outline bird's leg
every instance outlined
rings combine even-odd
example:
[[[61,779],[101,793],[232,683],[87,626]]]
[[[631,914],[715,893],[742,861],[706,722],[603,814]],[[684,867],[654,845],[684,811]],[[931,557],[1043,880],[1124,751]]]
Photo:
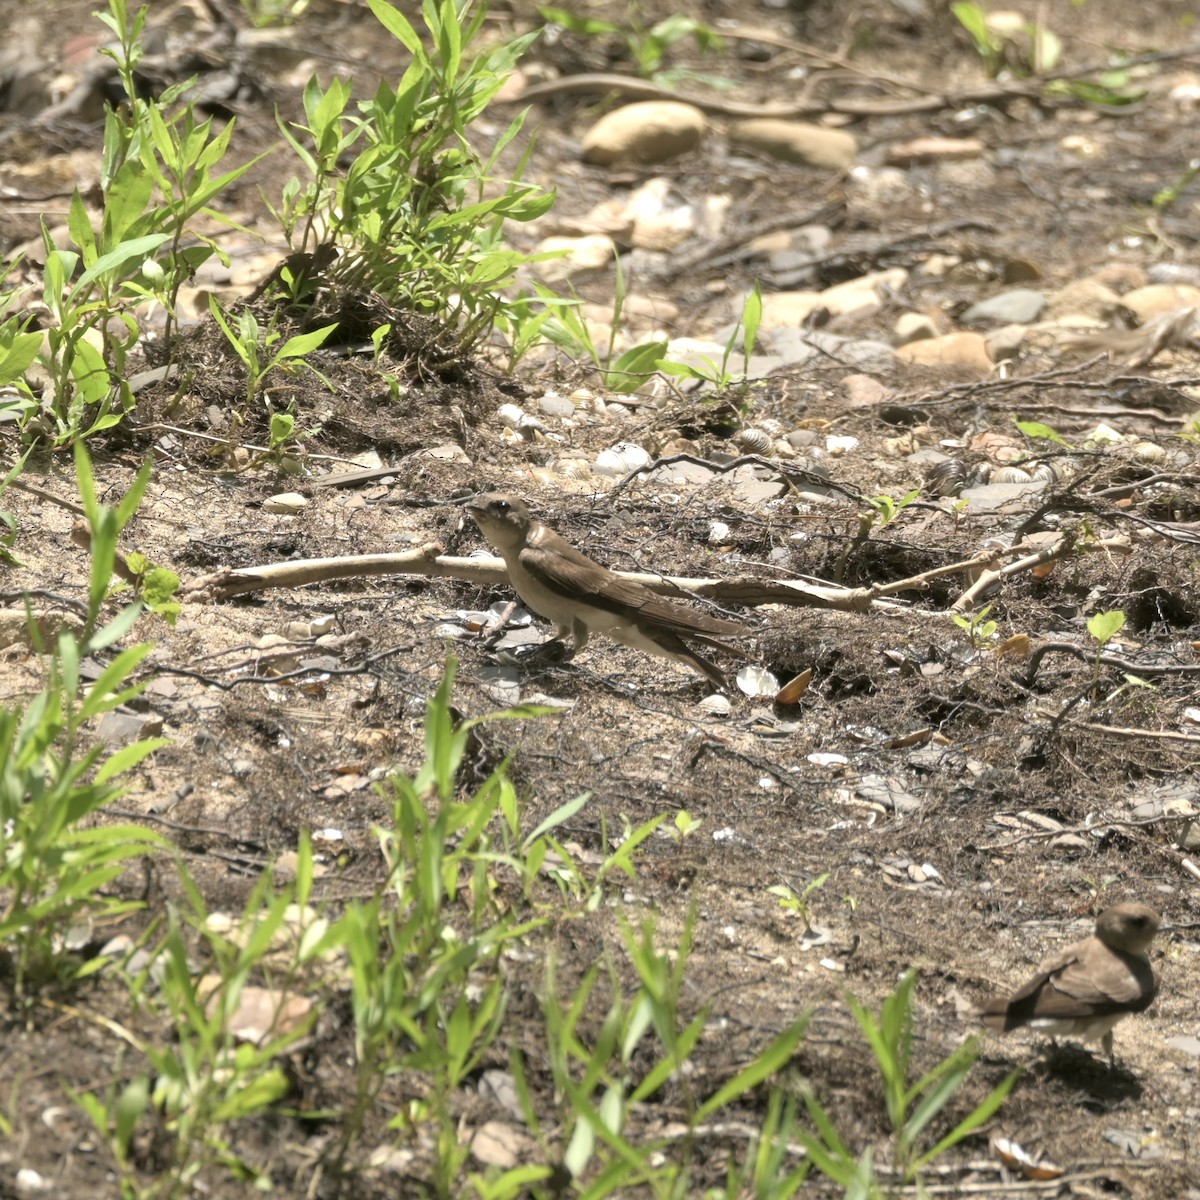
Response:
[[[522,660],[530,663],[545,664],[568,661],[573,657],[574,651],[561,636],[556,636],[535,646],[522,655]]]
[[[529,659],[552,662],[568,661],[585,646],[588,640],[588,630],[586,625],[581,619],[576,619],[569,625],[560,623],[553,638],[541,644],[529,654]],[[568,648],[566,640],[569,636],[572,645]]]
[[[1110,1071],[1115,1069],[1114,1039],[1112,1030],[1108,1030],[1101,1038],[1101,1045],[1107,1055]]]

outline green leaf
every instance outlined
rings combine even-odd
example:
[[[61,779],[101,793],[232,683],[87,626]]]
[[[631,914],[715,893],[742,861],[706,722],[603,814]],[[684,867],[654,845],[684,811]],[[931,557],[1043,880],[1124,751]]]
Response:
[[[294,336],[285,343],[276,356],[277,359],[289,359],[302,357],[320,347],[326,340],[338,327],[337,322],[304,334]]]
[[[74,353],[71,363],[71,373],[84,403],[89,404],[98,404],[106,398],[109,391],[111,380],[101,351],[87,340],[81,339],[74,344]]]
[[[138,1122],[148,1109],[149,1101],[149,1082],[147,1076],[139,1075],[122,1090],[115,1106],[115,1115],[114,1138],[122,1153],[127,1152],[133,1134]]]
[[[803,1038],[813,1011],[809,1009],[780,1034],[744,1068],[699,1106],[692,1119],[693,1125],[705,1120],[765,1081],[785,1067]]]
[[[181,608],[173,599],[180,586],[180,578],[175,572],[163,567],[151,567],[142,577],[141,592],[142,598],[147,607],[161,616],[177,615]]]
[[[23,377],[36,358],[42,347],[44,338],[41,332],[14,334],[0,356],[0,386],[7,385]]]
[[[1126,614],[1120,610],[1111,610],[1105,612],[1097,613],[1088,620],[1087,626],[1089,634],[1103,646],[1117,633],[1123,628],[1126,622]]]
[[[1014,418],[1016,426],[1025,437],[1046,439],[1069,449],[1069,444],[1052,428],[1040,422],[1032,421],[1024,421]]]
[[[93,654],[115,643],[131,629],[143,610],[140,603],[136,602],[127,606],[110,621],[94,632],[88,641],[86,649],[88,654]]]
[[[762,302],[761,283],[756,280],[753,288],[743,307],[742,321],[743,327],[743,342],[745,355],[748,360],[753,354],[762,316]]]
[[[424,48],[415,29],[403,15],[384,0],[368,0],[368,5],[372,12],[389,33],[403,44],[414,58],[421,61],[426,59]]]
[[[525,850],[544,834],[563,824],[577,814],[591,798],[593,793],[589,792],[584,792],[562,805],[543,820],[522,842],[522,849]]]
[[[558,25],[570,32],[587,36],[614,34],[620,32],[620,26],[608,21],[586,17],[563,8],[547,6],[539,6],[538,13],[546,22]]]
[[[90,688],[81,706],[80,715],[85,719],[106,711],[142,689],[142,684],[117,692],[152,648],[150,644],[144,643],[125,649],[107,666]]]
[[[604,374],[606,385],[618,392],[631,393],[646,382],[646,378],[658,370],[667,352],[667,342],[663,340],[641,344],[621,353]]]
[[[930,1074],[935,1077],[924,1083],[920,1090],[923,1094],[916,1107],[904,1122],[899,1134],[898,1144],[904,1157],[929,1123],[944,1107],[954,1095],[973,1066],[976,1058],[974,1046],[969,1043],[949,1056]]]
[[[103,784],[132,769],[156,751],[172,743],[169,738],[150,738],[140,740],[115,752],[97,771],[95,778],[96,784]],[[151,831],[147,831],[148,836],[157,837]]]
[[[940,1141],[910,1164],[910,1174],[912,1175],[973,1132],[993,1116],[1008,1096],[1022,1072],[1019,1067],[1011,1072],[974,1111]]]
[[[98,255],[94,231],[80,194],[77,188],[72,195],[68,216],[68,230],[72,243],[80,249],[84,266],[89,268],[97,261]]]
[[[987,24],[985,12],[976,3],[961,2],[950,5],[951,12],[976,43],[982,46],[992,44],[993,36]]]
[[[113,250],[99,258],[80,278],[75,289],[76,294],[81,292],[101,277],[110,272],[116,273],[130,262],[139,264],[168,240],[170,236],[164,233],[155,233],[136,238],[122,243]]]

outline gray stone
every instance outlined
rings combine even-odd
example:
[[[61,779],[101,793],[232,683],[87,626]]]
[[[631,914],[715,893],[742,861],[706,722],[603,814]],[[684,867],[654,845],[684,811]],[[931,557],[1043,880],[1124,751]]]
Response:
[[[1031,289],[1013,289],[972,305],[962,316],[962,323],[968,325],[996,326],[1010,324],[1029,324],[1037,320],[1046,304],[1045,296],[1041,292]]]

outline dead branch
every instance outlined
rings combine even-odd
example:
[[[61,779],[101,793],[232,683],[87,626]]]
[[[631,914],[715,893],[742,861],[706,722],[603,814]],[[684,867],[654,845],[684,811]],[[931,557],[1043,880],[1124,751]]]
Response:
[[[1084,647],[1069,642],[1047,641],[1037,645],[1031,654],[1028,670],[1022,681],[1025,687],[1032,687],[1043,659],[1049,654],[1067,654],[1089,664],[1095,663],[1141,677],[1200,675],[1200,664],[1166,664],[1158,665],[1136,662],[1114,655],[1102,653],[1098,656]]]
[[[1062,722],[1073,728],[1091,731],[1117,737],[1136,738],[1163,741],[1179,742],[1200,746],[1200,736],[1169,730],[1148,730],[1129,727],[1117,727],[1082,721],[1066,721]],[[1040,708],[1035,710],[1035,715],[1057,722],[1061,716]]]
[[[951,612],[960,613],[972,609],[980,597],[1006,577],[1024,572],[1067,555],[1074,547],[1074,534],[1066,534],[1050,545],[1044,547],[1032,554],[997,569],[984,570],[951,607]],[[994,551],[992,555],[998,555],[1004,551]]]

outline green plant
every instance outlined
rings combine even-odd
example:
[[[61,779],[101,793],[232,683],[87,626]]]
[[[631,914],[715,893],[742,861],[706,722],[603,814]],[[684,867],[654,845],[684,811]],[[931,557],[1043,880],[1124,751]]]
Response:
[[[22,424],[37,412],[39,406],[25,378],[25,374],[37,358],[43,344],[43,335],[40,330],[28,331],[33,318],[29,315],[20,317],[7,315],[19,296],[17,289],[2,287],[21,259],[16,257],[0,266],[0,390],[0,419],[13,420]]]
[[[127,1081],[123,1080],[124,1049],[118,1052],[112,1076],[102,1095],[92,1092],[72,1093],[72,1098],[89,1119],[113,1156],[117,1169],[122,1197],[134,1198],[143,1195],[137,1185],[132,1150],[133,1136],[150,1107],[150,1080],[146,1074],[140,1074]]]
[[[0,509],[0,565],[17,566],[21,565],[12,552],[19,532],[15,515],[7,510]],[[12,482],[20,475],[31,451],[27,451],[14,462],[0,484],[0,498]]]
[[[1035,23],[1022,23],[1020,30],[999,28],[990,23],[985,9],[972,1],[951,4],[951,13],[971,38],[989,76],[994,78],[1006,69],[1022,77],[1053,71],[1062,58],[1062,41],[1046,26]]]
[[[227,150],[235,122],[214,133],[211,119],[197,123],[192,105],[183,98],[192,81],[168,89],[156,99],[144,99],[135,77],[147,7],[130,18],[126,0],[109,0],[108,11],[95,14],[116,35],[116,45],[100,51],[114,60],[128,103],[106,111],[101,172],[102,216],[96,229],[78,192],[72,196],[66,225],[73,250],[55,246],[43,226],[46,260],[42,279],[43,299],[50,316],[43,347],[36,351],[49,378],[43,416],[59,444],[72,443],[117,424],[134,404],[126,378],[128,358],[141,335],[140,315],[160,303],[168,314],[163,342],[170,350],[179,289],[217,248],[213,240],[195,234],[189,223],[199,214],[223,220],[209,204],[221,191],[253,165],[251,161],[222,174],[212,174]],[[19,358],[29,352],[26,342],[9,349]]]
[[[896,990],[884,1000],[878,1019],[848,992],[848,1005],[873,1054],[881,1079],[885,1105],[892,1131],[892,1171],[900,1184],[917,1182],[921,1170],[979,1128],[997,1112],[1021,1074],[1015,1069],[963,1118],[930,1146],[925,1132],[953,1099],[978,1058],[978,1037],[970,1038],[915,1082],[910,1082],[913,1033],[912,1005],[918,972],[911,970],[905,973]],[[850,1192],[866,1198],[885,1194],[877,1177],[869,1146],[857,1157],[844,1141],[810,1086],[803,1086],[803,1100],[815,1130],[799,1130],[799,1137],[817,1169]]]
[[[627,289],[621,258],[617,253],[614,258],[615,272],[614,300],[607,347],[603,350],[597,347],[593,335],[580,311],[582,303],[572,287],[570,298],[562,297],[546,286],[534,283],[532,296],[522,295],[512,302],[498,323],[510,337],[510,369],[531,346],[542,340],[558,347],[574,358],[585,356],[592,362],[605,388],[618,393],[634,393],[659,367],[667,351],[667,343],[663,338],[636,345],[614,357],[615,343],[620,331]]]
[[[12,953],[16,994],[47,978],[76,979],[94,969],[64,952],[64,934],[75,922],[116,916],[140,905],[107,894],[104,889],[138,858],[165,843],[155,833],[137,824],[92,824],[89,820],[125,792],[118,779],[167,742],[160,738],[142,739],[109,754],[104,746],[84,747],[88,723],[139,694],[144,685],[130,680],[151,647],[143,644],[119,652],[90,684],[84,682],[82,659],[100,654],[129,632],[142,606],[132,603],[106,624],[101,624],[120,531],[136,510],[149,479],[149,467],[143,469],[116,510],[98,504],[86,455],[76,446],[77,477],[91,536],[92,558],[84,629],[79,637],[64,629],[46,660],[47,684],[26,706],[0,709],[0,943]]]
[[[183,607],[175,598],[181,583],[178,575],[170,569],[152,564],[144,555],[138,552],[131,552],[125,556],[126,566],[137,575],[137,595],[147,609],[162,617],[173,626]]]
[[[591,797],[591,793],[583,793],[562,806],[543,821],[522,842],[518,859],[522,862],[527,899],[538,874],[549,873],[564,894],[581,900],[586,911],[593,911],[600,907],[606,895],[605,889],[609,876],[618,871],[631,879],[636,877],[633,856],[665,819],[665,814],[659,814],[636,828],[625,821],[623,832],[592,877],[588,878],[573,862],[567,850],[551,836],[551,831],[567,822]],[[600,844],[603,849],[612,845],[604,817],[601,821]]]
[[[123,1196],[170,1200],[190,1194],[202,1174],[215,1164],[263,1188],[271,1182],[235,1151],[230,1132],[239,1120],[264,1113],[285,1097],[291,1086],[278,1058],[310,1031],[317,1013],[299,993],[300,980],[319,962],[329,923],[307,906],[314,873],[309,839],[301,837],[293,882],[280,889],[270,870],[258,878],[237,921],[214,920],[185,868],[179,863],[180,879],[191,910],[185,919],[175,905],[168,906],[167,928],[139,974],[127,981],[139,1028],[164,1020],[175,1036],[163,1045],[126,1030],[124,1039],[144,1056],[149,1070],[122,1084],[119,1068],[105,1094],[83,1093],[74,1097],[107,1143],[117,1165]],[[131,1140],[145,1120],[160,1125],[159,1158],[150,1181],[143,1183],[130,1153]],[[193,965],[189,929],[212,962],[203,975]],[[249,991],[252,974],[264,974],[270,986]]]
[[[716,32],[709,26],[681,13],[672,14],[647,29],[635,22],[626,26],[600,19],[588,17],[557,7],[541,7],[537,10],[543,19],[574,35],[590,38],[615,36],[624,42],[641,75],[665,84],[682,73],[660,71],[668,49],[688,37],[704,52],[719,50],[723,44]]]
[[[469,53],[486,20],[486,4],[458,6],[454,0],[430,0],[420,9],[429,45],[400,11],[383,0],[368,0],[371,10],[387,32],[401,43],[412,59],[397,87],[385,83],[351,115],[351,85],[335,77],[325,89],[313,78],[304,90],[305,123],[281,130],[310,177],[305,187],[295,178],[286,185],[276,214],[295,251],[310,253],[329,246],[340,251],[328,271],[329,282],[342,288],[369,290],[397,308],[435,317],[454,329],[458,347],[466,348],[487,334],[506,303],[501,294],[520,266],[533,259],[503,246],[500,233],[506,220],[528,221],[549,211],[555,195],[519,182],[523,158],[514,177],[501,182],[494,174],[499,156],[523,128],[524,112],[500,136],[490,156],[483,160],[471,147],[469,130],[537,34],[531,33],[474,58]]]
[[[518,347],[531,344],[531,339],[539,338],[563,349],[574,358],[584,354],[594,364],[604,387],[614,392],[629,394],[636,392],[661,365],[667,350],[667,341],[659,339],[637,344],[613,358],[612,351],[620,319],[620,291],[614,311],[608,353],[603,352],[595,346],[591,333],[577,308],[579,299],[565,300],[541,285],[535,285],[535,291],[544,307],[542,311],[519,331],[519,341],[514,342],[514,356]]]
[[[262,389],[265,377],[274,368],[294,370],[304,367],[319,375],[303,358],[322,345],[337,327],[336,323],[291,337],[273,350],[283,335],[272,325],[263,331],[249,306],[237,313],[236,325],[231,325],[215,296],[209,295],[210,311],[229,344],[246,369],[246,406],[250,408]]]
[[[809,899],[812,894],[824,887],[830,876],[830,872],[823,872],[808,882],[798,896],[791,887],[785,884],[773,886],[767,889],[769,894],[779,897],[779,906],[786,911],[797,913],[804,924],[806,932],[811,930]]]
[[[794,1148],[799,1142],[799,1127],[795,1100],[774,1087],[768,1094],[761,1126],[752,1134],[747,1153],[743,1156],[732,1155],[723,1192],[711,1188],[705,1195],[713,1200],[723,1195],[726,1200],[744,1200],[748,1196],[758,1200],[789,1200],[799,1192],[813,1167],[810,1160],[802,1157],[798,1166],[789,1170],[789,1161],[797,1157]]]
[[[255,28],[266,28],[292,25],[309,7],[309,0],[240,0],[242,8]]]
[[[676,814],[669,835],[681,845],[685,840],[694,835],[697,830],[703,823],[703,819],[695,818],[685,809],[681,809]]]
[[[431,1082],[428,1094],[405,1109],[394,1123],[411,1135],[430,1124],[437,1145],[435,1189],[439,1195],[452,1195],[467,1152],[460,1144],[449,1099],[499,1036],[506,999],[497,963],[503,947],[542,925],[544,918],[518,923],[508,907],[497,904],[495,871],[507,868],[522,876],[527,868],[504,847],[514,845],[518,827],[517,798],[503,764],[467,799],[456,799],[458,773],[475,728],[487,721],[545,716],[554,710],[527,705],[456,724],[449,704],[457,665],[450,658],[439,687],[426,704],[425,759],[416,776],[394,775],[385,786],[393,807],[391,826],[375,831],[387,868],[387,877],[369,900],[351,902],[322,945],[344,947],[348,963],[356,1046],[355,1099],[330,1154],[329,1169],[339,1172],[386,1077],[398,1071],[418,1070]]]
[[[695,908],[690,911],[678,944],[670,954],[656,948],[654,922],[648,918],[639,929],[622,922],[624,948],[636,975],[637,989],[627,1000],[614,968],[608,971],[610,998],[590,1037],[584,1033],[585,1016],[596,1008],[593,998],[602,972],[599,965],[590,968],[569,998],[560,997],[555,960],[548,958],[542,1008],[546,1024],[548,1066],[559,1105],[565,1145],[561,1162],[575,1181],[579,1195],[595,1200],[641,1186],[662,1199],[688,1194],[689,1170],[677,1151],[666,1153],[668,1142],[632,1140],[624,1130],[631,1110],[669,1086],[679,1089],[688,1124],[693,1131],[767,1081],[785,1066],[803,1037],[808,1021],[807,1013],[789,1025],[754,1058],[707,1097],[694,1096],[684,1068],[706,1027],[707,1009],[685,1023],[681,1017],[682,991],[695,921]],[[536,1137],[545,1138],[527,1102],[527,1118]],[[516,1056],[513,1073],[523,1081],[526,1067]],[[768,1153],[778,1154],[778,1141],[767,1137]]]
[[[761,284],[757,281],[745,301],[739,319],[726,342],[720,365],[704,355],[700,364],[678,363],[665,360],[658,364],[658,369],[664,374],[706,382],[720,394],[738,384],[741,401],[740,407],[743,412],[748,408],[750,401],[748,385],[749,363],[754,351],[762,314]],[[743,350],[743,368],[740,374],[729,372],[729,362],[740,340]]]
[[[982,648],[986,642],[995,637],[999,626],[996,621],[987,619],[992,606],[988,605],[977,611],[965,616],[957,614],[952,615],[953,622],[966,633],[973,648],[977,650]]]
[[[1088,633],[1098,642],[1098,648],[1102,651],[1107,644],[1124,626],[1126,622],[1126,614],[1121,610],[1111,610],[1095,614],[1088,620],[1087,625]]]
[[[877,518],[881,528],[887,526],[905,508],[920,496],[921,492],[919,488],[910,491],[898,501],[886,494],[863,498],[873,511],[871,518],[872,524]]]
[[[1126,614],[1121,610],[1110,610],[1094,614],[1087,622],[1088,633],[1097,642],[1097,648],[1094,668],[1093,687],[1098,684],[1102,663],[1102,655],[1107,644],[1126,624]]]
[[[1047,25],[1037,22],[1001,20],[999,12],[990,20],[986,9],[972,0],[951,4],[951,13],[968,34],[988,76],[995,78],[1006,71],[1019,78],[1037,78],[1055,71],[1061,64],[1064,48],[1062,41]],[[1042,88],[1047,96],[1065,96],[1081,102],[1115,106],[1130,104],[1144,96],[1146,91],[1130,87],[1131,71],[1118,66],[1100,73],[1098,79],[1062,78],[1045,80]]]

